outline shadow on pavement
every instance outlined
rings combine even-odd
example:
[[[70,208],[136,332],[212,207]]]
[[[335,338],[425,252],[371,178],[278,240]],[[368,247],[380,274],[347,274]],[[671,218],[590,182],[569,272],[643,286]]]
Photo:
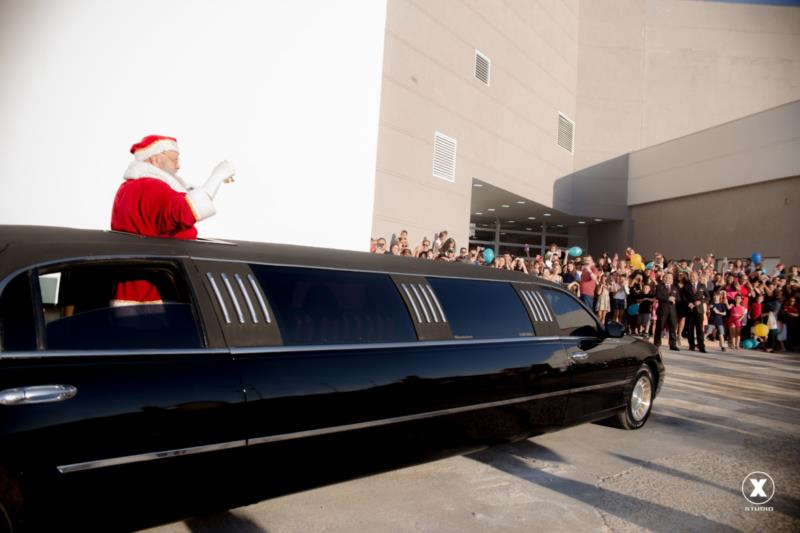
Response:
[[[472,454],[468,457],[546,489],[554,491],[591,506],[603,513],[615,516],[647,530],[668,533],[676,531],[702,531],[733,532],[737,530],[719,522],[627,495],[604,489],[584,482],[562,478],[531,466],[515,455],[526,456],[526,450],[517,450],[514,444],[502,450],[494,449]]]
[[[741,490],[727,487],[709,481],[698,476],[665,466],[653,463],[649,461],[637,459],[623,454],[609,452],[612,456],[638,466],[644,468],[676,477],[695,483],[699,483],[737,496],[741,494]],[[792,517],[800,516],[800,501],[790,496],[777,494],[773,500],[776,511]]]

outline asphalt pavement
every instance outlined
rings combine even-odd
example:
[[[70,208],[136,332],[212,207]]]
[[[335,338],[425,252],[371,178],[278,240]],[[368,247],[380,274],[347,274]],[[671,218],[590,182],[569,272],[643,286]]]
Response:
[[[646,426],[638,431],[625,431],[601,424],[587,424],[514,444],[286,496],[216,514],[197,517],[147,530],[154,533],[201,532],[268,533],[351,532],[473,532],[688,531],[800,531],[800,354],[770,354],[749,350],[719,352],[710,349],[708,353],[663,351],[667,372],[666,382]],[[759,505],[774,490],[769,502]]]

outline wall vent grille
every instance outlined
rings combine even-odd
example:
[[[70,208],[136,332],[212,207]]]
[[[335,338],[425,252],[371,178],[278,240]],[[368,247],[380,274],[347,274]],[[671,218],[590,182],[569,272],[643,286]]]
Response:
[[[433,159],[433,176],[452,182],[455,182],[455,173],[456,159],[457,141],[437,131],[435,133]]]
[[[558,114],[558,144],[573,154],[574,138],[574,122],[561,113]]]
[[[490,74],[491,62],[489,58],[476,50],[475,53],[475,77],[488,86],[490,85]]]

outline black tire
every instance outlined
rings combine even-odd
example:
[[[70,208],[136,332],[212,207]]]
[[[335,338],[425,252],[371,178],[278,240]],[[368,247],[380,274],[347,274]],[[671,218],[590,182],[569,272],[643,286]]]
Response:
[[[652,408],[653,399],[655,392],[654,380],[650,368],[644,363],[637,372],[630,386],[630,390],[627,393],[625,409],[621,411],[612,420],[615,426],[628,430],[633,430],[641,428],[646,422],[650,415]]]
[[[20,531],[20,523],[22,508],[22,493],[18,482],[8,471],[5,467],[0,466],[0,533],[15,533]]]

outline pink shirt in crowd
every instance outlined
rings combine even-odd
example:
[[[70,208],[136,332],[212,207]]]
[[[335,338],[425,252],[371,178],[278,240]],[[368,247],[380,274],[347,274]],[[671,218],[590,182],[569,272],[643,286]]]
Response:
[[[744,315],[745,311],[745,307],[741,305],[734,305],[730,308],[729,327],[741,328]]]

